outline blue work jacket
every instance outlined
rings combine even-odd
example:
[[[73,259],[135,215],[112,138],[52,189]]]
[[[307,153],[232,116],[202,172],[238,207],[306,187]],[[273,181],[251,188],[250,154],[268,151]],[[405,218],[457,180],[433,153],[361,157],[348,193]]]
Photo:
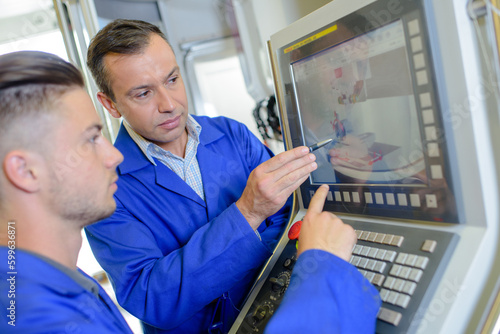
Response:
[[[0,273],[0,301],[2,312],[0,324],[0,333],[8,333],[39,334],[43,333],[58,334],[77,333],[114,334],[118,333],[131,334],[132,332],[117,308],[102,288],[91,278],[81,271],[84,276],[95,282],[99,290],[99,298],[79,284],[64,272],[37,256],[19,249],[15,250],[13,267],[8,267],[8,248],[0,245]]]
[[[376,317],[382,301],[377,290],[354,266],[332,254],[321,250],[313,249],[302,253],[295,264],[289,286],[281,303],[266,327],[265,334],[274,334],[278,333],[297,334],[309,333],[320,334],[364,334],[375,333]]]
[[[214,313],[218,305],[223,307],[226,329],[230,326],[259,269],[272,252],[288,221],[289,203],[279,212],[262,223],[258,229],[261,241],[235,205],[242,194],[251,171],[273,155],[243,124],[223,117],[212,118],[201,116],[193,116],[202,128],[197,154],[206,200],[201,199],[192,188],[175,173],[155,158],[156,166],[151,163],[132,139],[122,124],[115,145],[124,156],[124,160],[118,167],[118,189],[115,195],[117,208],[113,216],[86,228],[88,239],[96,258],[109,275],[114,286],[118,302],[127,310],[141,320],[146,333],[205,333],[219,319]]]

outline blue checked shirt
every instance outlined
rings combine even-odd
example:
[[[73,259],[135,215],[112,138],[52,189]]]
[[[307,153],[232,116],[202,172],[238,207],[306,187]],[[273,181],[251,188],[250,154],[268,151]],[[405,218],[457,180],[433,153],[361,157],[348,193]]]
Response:
[[[153,158],[156,158],[173,171],[182,179],[205,201],[202,179],[198,162],[196,157],[197,149],[199,142],[199,138],[202,128],[191,115],[188,115],[186,126],[188,131],[188,140],[185,153],[185,158],[181,158],[151,142],[135,132],[125,120],[123,122],[126,129],[131,137],[152,164],[157,166]]]

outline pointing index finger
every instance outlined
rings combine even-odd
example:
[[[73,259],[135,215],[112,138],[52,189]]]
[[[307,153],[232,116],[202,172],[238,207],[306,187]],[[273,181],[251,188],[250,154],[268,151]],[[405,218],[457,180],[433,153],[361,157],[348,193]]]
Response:
[[[318,188],[316,192],[312,198],[310,203],[309,205],[308,212],[318,213],[318,214],[322,212],[323,210],[324,204],[329,190],[329,186],[325,184],[323,184]]]

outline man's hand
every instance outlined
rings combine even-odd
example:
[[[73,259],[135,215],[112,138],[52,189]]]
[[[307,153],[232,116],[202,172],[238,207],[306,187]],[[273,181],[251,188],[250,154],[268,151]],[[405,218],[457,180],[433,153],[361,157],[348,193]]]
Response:
[[[317,168],[314,154],[309,153],[309,148],[302,146],[289,151],[284,152],[279,154],[255,168],[250,175],[245,188],[241,197],[236,203],[238,208],[253,229],[256,230],[263,220],[277,212],[283,206],[290,195],[306,180],[310,173]]]
[[[341,219],[329,212],[323,211],[324,204],[329,190],[329,186],[322,185],[316,192],[311,201],[307,212],[302,222],[299,239],[297,256],[303,252],[310,249],[320,249],[332,253],[346,261],[350,261],[353,247],[357,240],[357,236],[351,226],[343,223]]]

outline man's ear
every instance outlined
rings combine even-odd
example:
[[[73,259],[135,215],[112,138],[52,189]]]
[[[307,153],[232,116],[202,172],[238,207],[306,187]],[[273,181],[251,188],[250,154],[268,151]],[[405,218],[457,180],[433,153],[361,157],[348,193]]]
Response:
[[[40,176],[42,159],[35,154],[34,153],[20,150],[15,150],[8,153],[5,157],[3,163],[3,167],[5,175],[12,185],[26,192],[32,193],[37,192],[40,188]]]
[[[117,109],[114,102],[107,95],[102,92],[97,92],[97,97],[99,101],[108,111],[111,116],[115,118],[119,118],[122,116],[118,110]]]

